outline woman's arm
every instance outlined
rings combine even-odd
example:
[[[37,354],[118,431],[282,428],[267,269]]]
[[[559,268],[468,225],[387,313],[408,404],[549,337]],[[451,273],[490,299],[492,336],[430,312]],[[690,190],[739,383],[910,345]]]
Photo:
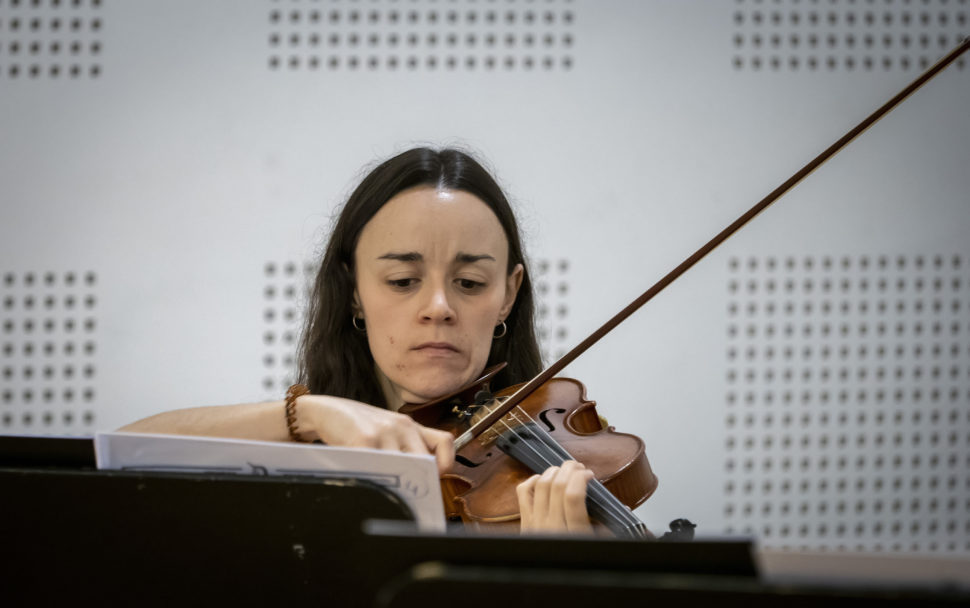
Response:
[[[284,401],[267,402],[222,406],[197,407],[163,412],[134,422],[120,428],[119,431],[128,432],[210,436],[275,441],[289,441],[289,436],[284,414]]]
[[[323,395],[304,395],[297,398],[295,410],[298,430],[301,436],[309,440],[320,440],[330,445],[350,447],[364,447],[419,454],[434,454],[441,473],[450,468],[454,460],[454,438],[450,433],[422,426],[405,415],[348,399]],[[283,401],[192,408],[161,413],[135,422],[118,429],[127,432],[195,435],[277,441],[290,441]]]
[[[441,474],[449,469],[454,461],[453,437],[450,433],[422,426],[405,415],[351,400],[331,396],[303,395],[296,399],[297,426],[301,436],[311,440],[319,439],[330,445],[373,448],[410,453],[434,454]],[[283,400],[239,405],[200,407],[164,412],[129,424],[118,430],[129,432],[194,435],[277,441],[290,441]],[[592,529],[585,505],[586,485],[593,474],[582,465],[568,460],[560,467],[550,467],[541,475],[535,475],[517,486],[523,532],[552,532],[591,533]]]

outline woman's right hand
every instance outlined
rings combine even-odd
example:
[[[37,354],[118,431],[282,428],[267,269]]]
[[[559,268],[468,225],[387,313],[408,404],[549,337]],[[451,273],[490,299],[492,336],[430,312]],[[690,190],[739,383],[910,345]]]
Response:
[[[345,398],[307,394],[298,398],[296,405],[297,422],[301,435],[314,439],[318,438],[328,445],[350,447],[362,447],[416,454],[434,454],[440,474],[451,468],[454,461],[454,437],[448,432],[422,426],[406,415]]]

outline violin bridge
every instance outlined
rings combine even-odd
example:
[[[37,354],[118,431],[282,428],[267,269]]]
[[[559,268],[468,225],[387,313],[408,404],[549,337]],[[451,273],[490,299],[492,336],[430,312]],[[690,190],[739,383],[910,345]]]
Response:
[[[521,424],[517,416],[517,412],[514,409],[495,422],[492,426],[481,433],[478,438],[481,445],[486,446],[498,439],[502,434]],[[493,400],[489,403],[482,406],[480,411],[475,414],[475,421],[476,423],[488,415],[496,407],[500,406],[509,397],[502,397]]]

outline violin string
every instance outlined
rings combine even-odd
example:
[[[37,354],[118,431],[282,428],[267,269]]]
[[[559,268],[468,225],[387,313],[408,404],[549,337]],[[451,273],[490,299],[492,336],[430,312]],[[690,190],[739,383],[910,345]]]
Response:
[[[645,527],[638,518],[597,480],[594,479],[588,486],[588,496],[593,504],[602,509],[604,515],[611,517],[623,527],[627,532],[634,531],[640,535]],[[564,459],[575,459],[566,451],[526,412],[518,406],[514,406],[532,425],[533,430],[538,430],[536,437],[544,446],[554,453],[556,449],[552,446],[558,447],[563,453],[555,455],[563,460],[558,461],[551,460],[548,455],[542,452],[531,442],[526,441],[522,442],[526,449],[542,466],[543,470],[548,467],[561,465]],[[499,423],[509,432],[514,434],[515,430],[506,422],[504,415],[495,421]],[[510,412],[511,416],[522,426],[528,428],[515,414]],[[490,411],[491,407],[484,405],[485,410]]]
[[[600,482],[594,478],[588,486],[593,495],[591,498],[605,508],[613,511],[613,516],[619,520],[625,520],[629,526],[640,522],[638,518],[624,505]],[[571,459],[575,459],[544,429],[526,412],[517,407],[534,426],[533,431],[541,441],[554,451],[557,446]]]
[[[546,467],[561,465],[565,459],[576,459],[567,451],[525,411],[520,407],[516,407],[512,413],[512,418],[521,426],[531,431],[539,441],[557,460],[542,452],[530,442],[523,442]],[[625,521],[626,527],[638,522],[624,505],[598,481],[594,479],[587,486],[590,499],[617,521]],[[528,426],[515,412],[518,411],[532,426]],[[502,419],[502,424],[511,432],[516,432]]]
[[[590,499],[617,521],[621,522],[627,529],[641,523],[602,483],[595,479],[587,484]],[[533,426],[526,428],[532,431],[541,444],[548,449],[559,458],[576,460],[561,445],[526,412],[519,407],[515,407]],[[529,445],[533,452],[539,456],[547,466],[560,466],[562,462],[549,459],[537,449]],[[522,426],[527,426],[514,413],[512,417]]]
[[[522,427],[532,431],[541,444],[561,460],[555,460],[540,450],[532,442],[526,441],[520,442],[547,468],[553,466],[560,466],[566,458],[576,460],[526,412],[517,405],[510,414],[513,419]],[[588,495],[591,501],[628,529],[636,527],[643,523],[596,479],[587,484]],[[514,429],[506,422],[504,416],[498,420],[508,432],[515,433]],[[525,419],[532,423],[531,428],[517,416],[516,411],[522,414]],[[556,448],[563,452],[558,455]]]

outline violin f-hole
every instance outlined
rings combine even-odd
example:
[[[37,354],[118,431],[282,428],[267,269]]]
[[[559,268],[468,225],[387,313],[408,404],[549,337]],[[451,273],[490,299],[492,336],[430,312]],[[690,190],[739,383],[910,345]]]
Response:
[[[548,432],[554,432],[556,427],[549,421],[548,416],[550,412],[558,414],[565,414],[566,410],[562,408],[551,408],[541,412],[539,415],[540,420],[546,425]]]
[[[456,454],[455,457],[455,461],[463,465],[470,468],[475,468],[485,463],[483,462],[474,462],[464,456]],[[485,455],[486,458],[491,457],[491,452],[489,452]]]

